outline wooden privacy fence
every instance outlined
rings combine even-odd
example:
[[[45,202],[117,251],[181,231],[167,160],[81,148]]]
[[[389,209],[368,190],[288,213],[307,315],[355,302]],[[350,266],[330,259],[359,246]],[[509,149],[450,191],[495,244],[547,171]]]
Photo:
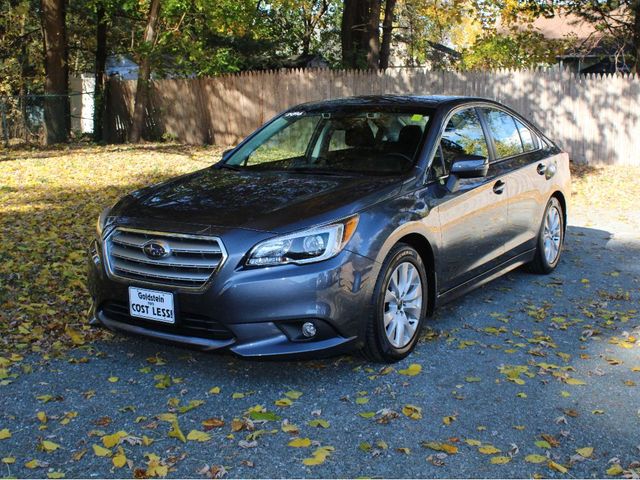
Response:
[[[432,71],[424,69],[407,68],[373,71],[297,70],[254,72],[208,78],[156,80],[152,82],[151,104],[146,127],[148,136],[153,138],[168,137],[185,143],[233,145],[277,113],[298,103],[357,95],[380,94],[442,94],[479,96],[497,100],[513,108],[536,124],[570,154],[573,161],[592,164],[617,164],[640,165],[640,79],[634,75],[578,75],[558,70],[538,70],[475,72]],[[125,141],[128,132],[135,93],[135,82],[111,80],[110,84],[106,130],[107,140],[112,142]]]

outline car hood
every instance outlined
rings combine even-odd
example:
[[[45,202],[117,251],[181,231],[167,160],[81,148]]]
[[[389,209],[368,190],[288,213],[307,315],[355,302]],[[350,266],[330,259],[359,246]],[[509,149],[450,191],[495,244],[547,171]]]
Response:
[[[375,177],[326,175],[273,172],[245,172],[214,168],[209,168],[133,192],[124,198],[113,207],[112,214],[126,222],[160,224],[164,221],[228,228],[241,228],[272,232],[286,232],[347,216],[396,193],[401,188],[401,180],[397,177]]]

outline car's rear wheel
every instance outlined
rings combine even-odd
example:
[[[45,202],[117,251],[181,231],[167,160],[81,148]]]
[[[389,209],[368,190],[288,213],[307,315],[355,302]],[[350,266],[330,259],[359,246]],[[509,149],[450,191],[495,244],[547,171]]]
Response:
[[[545,210],[544,218],[538,235],[537,246],[534,259],[528,265],[528,269],[534,273],[543,274],[548,274],[555,270],[560,260],[564,239],[565,228],[564,227],[564,215],[562,206],[556,197],[552,197],[549,201]]]
[[[427,278],[425,267],[417,251],[407,244],[398,244],[390,252],[383,264],[375,287],[372,312],[368,320],[365,343],[363,354],[372,361],[394,362],[406,357],[414,348],[417,342],[422,324],[426,315],[428,299]]]

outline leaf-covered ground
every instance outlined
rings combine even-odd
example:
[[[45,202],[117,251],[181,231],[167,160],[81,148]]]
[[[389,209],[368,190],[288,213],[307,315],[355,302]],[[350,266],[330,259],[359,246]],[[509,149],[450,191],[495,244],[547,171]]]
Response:
[[[412,357],[388,368],[348,356],[312,362],[248,362],[226,355],[198,353],[89,329],[85,323],[89,300],[83,285],[86,246],[100,210],[127,191],[166,177],[204,167],[219,157],[221,149],[151,145],[144,147],[91,147],[42,151],[0,151],[0,403],[0,477],[341,477],[532,477],[630,477],[640,475],[640,223],[638,168],[576,169],[571,216],[563,262],[554,274],[545,278],[516,271],[438,311]]]

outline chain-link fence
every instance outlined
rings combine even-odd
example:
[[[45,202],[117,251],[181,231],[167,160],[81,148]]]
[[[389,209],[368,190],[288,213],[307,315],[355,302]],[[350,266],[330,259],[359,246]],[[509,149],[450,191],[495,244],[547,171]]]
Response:
[[[84,91],[67,95],[32,95],[0,96],[0,140],[5,147],[18,144],[27,143],[43,144],[46,133],[45,111],[51,111],[51,122],[69,129],[70,139],[78,139],[92,136],[94,127],[94,104],[93,91],[89,92]]]

